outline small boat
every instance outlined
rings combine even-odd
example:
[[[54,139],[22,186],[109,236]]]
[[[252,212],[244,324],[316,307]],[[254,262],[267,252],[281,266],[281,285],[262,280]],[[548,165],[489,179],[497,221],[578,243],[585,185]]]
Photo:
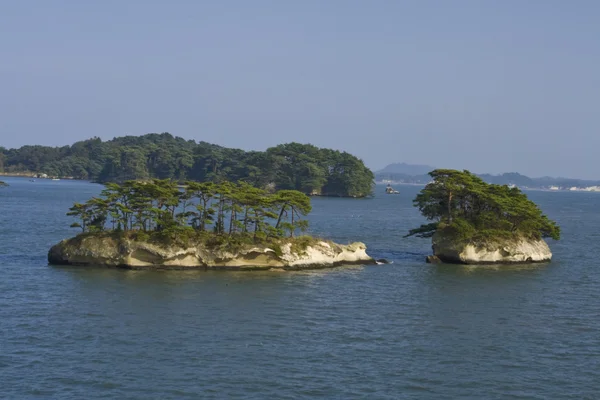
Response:
[[[386,188],[386,194],[399,194],[400,192],[396,190],[394,190],[392,186],[389,183]]]
[[[53,181],[58,181],[61,179],[57,178],[52,178]]]

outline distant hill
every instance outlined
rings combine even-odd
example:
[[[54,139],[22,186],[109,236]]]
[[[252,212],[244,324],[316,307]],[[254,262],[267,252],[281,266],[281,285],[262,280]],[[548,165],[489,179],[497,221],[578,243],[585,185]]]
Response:
[[[426,165],[418,165],[403,163],[394,163],[388,165],[377,173],[391,173],[402,174],[411,176],[420,175],[424,175],[436,168]]]
[[[522,188],[543,189],[557,189],[568,190],[572,188],[587,188],[596,186],[600,186],[600,181],[584,180],[579,179],[547,177],[537,178],[533,178],[514,172],[497,175],[487,174],[477,174],[480,178],[489,183],[504,185],[514,185]],[[397,164],[391,164],[387,167],[375,173],[375,178],[377,182],[387,181],[397,183],[402,183],[425,184],[432,180],[426,173],[434,169],[433,167],[403,164]],[[395,166],[399,166],[398,169],[406,168],[403,171],[410,171],[412,166],[417,173],[397,172],[393,172]],[[424,168],[428,170],[423,173]]]
[[[538,186],[535,180],[531,178],[521,174],[514,172],[509,173],[505,173],[501,175],[483,174],[478,174],[478,176],[488,183],[504,185],[515,185],[521,187],[538,187]]]

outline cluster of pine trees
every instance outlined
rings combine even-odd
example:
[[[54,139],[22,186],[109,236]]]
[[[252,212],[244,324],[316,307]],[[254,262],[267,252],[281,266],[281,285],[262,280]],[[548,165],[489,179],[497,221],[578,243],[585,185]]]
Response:
[[[437,231],[442,230],[446,233],[461,239],[471,240],[504,237],[514,237],[521,236],[536,239],[547,237],[557,240],[560,238],[560,228],[555,222],[550,220],[520,189],[503,185],[489,184],[470,172],[445,169],[438,169],[428,173],[433,180],[414,198],[414,205],[419,208],[423,216],[432,222],[410,231],[408,236],[431,237]]]
[[[144,179],[171,179],[181,182],[192,180],[202,182],[245,181],[259,188],[273,187],[278,190],[297,190],[307,194],[350,197],[363,197],[371,194],[374,176],[361,160],[349,153],[320,148],[307,144],[289,143],[270,148],[265,151],[247,151],[222,147],[204,142],[197,142],[176,137],[168,133],[120,137],[104,142],[98,137],[62,147],[24,146],[18,149],[6,149],[0,146],[0,172],[20,172],[43,173],[51,176],[90,180],[102,183]]]
[[[261,239],[287,236],[292,237],[297,230],[305,230],[308,226],[307,221],[301,218],[311,211],[310,197],[300,192],[292,190],[282,190],[272,194],[244,182],[201,183],[188,181],[184,186],[178,185],[174,180],[155,180],[149,181],[127,181],[122,184],[111,183],[107,184],[100,197],[95,197],[84,203],[75,203],[67,214],[80,219],[72,227],[81,228],[83,232],[99,232],[110,230],[126,232],[135,231],[148,233],[157,232],[168,234],[183,234],[187,232],[208,232],[218,235],[243,235],[257,239]]]

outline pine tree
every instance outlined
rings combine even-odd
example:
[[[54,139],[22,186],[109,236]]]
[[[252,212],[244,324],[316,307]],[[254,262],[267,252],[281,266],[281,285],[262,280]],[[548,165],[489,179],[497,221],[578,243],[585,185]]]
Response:
[[[425,186],[412,202],[430,222],[410,231],[407,236],[430,237],[436,232],[442,230],[447,233],[465,239],[472,239],[477,237],[512,236],[522,236],[537,239],[548,237],[556,240],[560,239],[560,227],[543,214],[541,210],[517,188],[510,188],[505,185],[489,184],[470,172],[443,169],[430,172],[433,181]]]

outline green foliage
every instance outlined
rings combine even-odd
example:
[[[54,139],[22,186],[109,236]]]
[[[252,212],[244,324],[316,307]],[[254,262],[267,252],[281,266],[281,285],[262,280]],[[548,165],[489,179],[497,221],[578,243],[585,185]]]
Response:
[[[239,232],[229,235],[216,235],[211,232],[204,232],[185,227],[175,232],[161,232],[157,231],[147,232],[136,230],[124,231],[108,230],[96,232],[89,232],[81,233],[71,240],[74,245],[81,245],[83,239],[92,237],[96,239],[109,238],[118,241],[131,240],[150,243],[159,247],[174,246],[185,247],[201,245],[208,250],[217,251],[236,252],[256,246],[266,247],[272,250],[280,258],[283,254],[282,246],[290,245],[290,251],[295,254],[303,254],[309,246],[313,246],[323,240],[308,236],[299,236],[294,238],[263,236],[256,238],[251,234]]]
[[[9,172],[22,172],[45,173],[51,176],[69,177],[92,180],[104,183],[109,182],[121,183],[130,180],[169,179],[179,182],[190,180],[219,183],[226,181],[244,181],[260,189],[296,190],[306,194],[352,197],[363,197],[371,194],[374,176],[361,160],[347,153],[326,149],[321,149],[309,144],[289,143],[270,148],[263,152],[230,149],[203,142],[188,141],[165,133],[157,134],[153,133],[138,137],[130,136],[121,137],[105,142],[95,138],[58,148],[39,146],[24,146],[18,149],[0,149],[0,169]]]
[[[290,251],[295,254],[303,254],[309,246],[313,245],[319,240],[309,236],[300,236],[295,238],[295,240],[291,242],[291,247]]]
[[[415,236],[424,238],[428,238],[432,237],[435,232],[438,228],[439,222],[432,222],[434,223],[424,224],[417,228],[411,229],[407,235],[404,237]]]
[[[271,199],[271,203],[277,207],[280,210],[277,219],[275,229],[282,229],[289,232],[291,238],[293,236],[294,232],[299,226],[295,221],[310,212],[312,208],[308,197],[300,192],[292,190],[282,190],[275,194]],[[285,222],[284,217],[290,215],[290,222]],[[303,224],[301,227],[305,231],[305,227]]]
[[[443,231],[445,234],[460,240],[489,240],[493,238],[526,237],[536,239],[547,237],[557,240],[560,238],[560,229],[556,223],[547,218],[538,207],[517,188],[486,183],[480,178],[468,171],[437,169],[428,174],[434,179],[416,196],[413,203],[427,219],[433,222],[411,230],[407,236],[430,237],[437,231]]]
[[[122,184],[108,183],[99,198],[93,198],[84,203],[75,203],[66,215],[78,218],[79,222],[73,223],[72,227],[81,228],[83,233],[104,231],[131,232],[139,238],[155,240],[162,243],[170,242],[185,245],[192,239],[197,239],[199,235],[210,244],[217,246],[221,240],[230,246],[241,240],[266,240],[287,235],[293,237],[296,230],[305,231],[309,224],[302,218],[311,211],[310,198],[301,192],[290,190],[283,190],[272,194],[243,182],[235,184],[227,181],[216,183],[209,182],[201,183],[189,181],[182,188],[170,179],[156,179],[149,181],[128,180]]]

